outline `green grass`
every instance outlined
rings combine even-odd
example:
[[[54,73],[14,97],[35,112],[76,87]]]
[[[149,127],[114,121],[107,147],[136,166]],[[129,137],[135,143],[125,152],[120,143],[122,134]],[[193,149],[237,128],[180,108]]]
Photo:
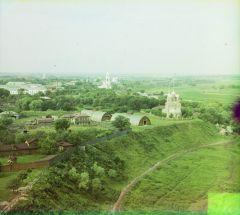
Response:
[[[16,194],[11,191],[11,190],[7,188],[8,182],[17,177],[17,175],[21,172],[7,172],[1,173],[0,171],[0,202],[3,201],[8,201],[12,199]],[[41,173],[42,170],[32,170],[32,172],[28,174],[28,176],[24,181],[24,182],[23,186],[28,184],[30,182],[37,176]]]
[[[206,144],[219,141],[223,139],[223,137],[220,137],[214,127],[210,125],[199,120],[194,120],[191,122],[182,122],[178,124],[165,125],[140,130],[128,136],[117,140],[113,140],[108,143],[108,147],[112,148],[120,158],[126,161],[127,168],[126,169],[129,179],[137,175],[162,158],[166,157],[172,153],[189,147],[196,146],[202,144]]]
[[[120,192],[130,181],[141,174],[157,162],[176,152],[198,146],[215,142],[224,141],[228,141],[229,139],[218,135],[218,133],[214,126],[199,120],[194,120],[190,121],[181,121],[181,123],[172,123],[164,125],[146,127],[146,129],[141,129],[123,137],[121,137],[95,145],[97,152],[103,155],[93,156],[94,161],[98,161],[98,157],[102,157],[100,159],[117,156],[125,162],[123,173],[123,177],[117,180],[113,180],[109,178],[104,182],[111,191],[104,191],[99,199],[95,197],[89,192],[80,192],[76,184],[64,177],[64,184],[59,187],[57,186],[52,188],[54,193],[54,198],[52,198],[50,193],[45,193],[38,197],[34,196],[37,203],[28,207],[25,205],[24,207],[30,208],[38,207],[37,205],[47,205],[51,208],[57,210],[88,210],[92,211],[101,210],[105,211],[110,210],[117,199]],[[226,160],[222,159],[218,151],[212,150],[208,151],[204,151],[197,156],[192,156],[192,159],[185,160],[179,163],[173,163],[167,174],[157,173],[165,177],[165,181],[170,180],[170,176],[176,178],[185,176],[181,168],[191,168],[194,175],[198,168],[202,170],[203,175],[201,180],[205,179],[219,186],[223,182],[217,179],[213,182],[213,178],[208,176],[208,172],[203,171],[204,164],[206,166],[208,161],[206,158],[199,168],[198,164],[207,152],[209,157],[212,156],[209,160],[210,164],[209,166],[214,165],[215,161],[218,162],[222,161],[225,165]],[[135,209],[139,211],[142,208],[133,208],[139,202],[133,200],[129,201],[129,209]],[[153,180],[149,180],[149,184],[154,184],[156,180],[160,180],[158,174]],[[157,193],[161,191],[149,188],[149,192]],[[177,203],[183,208],[187,205],[182,201]],[[171,190],[169,186],[165,184],[162,190]],[[77,155],[74,160],[73,166],[78,162]],[[197,183],[197,179],[193,177],[192,184]],[[191,202],[190,192],[187,196]],[[231,185],[228,190],[232,190]],[[148,190],[143,191],[146,193],[147,194]],[[54,173],[51,177],[55,177]],[[186,179],[186,187],[188,182]],[[189,192],[186,188],[185,192]],[[172,202],[170,198],[169,204]],[[87,157],[92,155],[93,154],[87,155]],[[176,209],[176,207],[171,208]]]
[[[193,210],[198,211],[207,211],[208,192],[240,192],[240,186],[238,183],[240,179],[239,158],[240,149],[238,145],[234,145],[224,146],[220,146],[202,149],[199,151],[193,152],[173,161],[171,161],[161,167],[142,180],[127,196],[124,206],[124,210],[142,210],[149,211],[153,210],[164,211],[168,210],[183,211]]]
[[[234,88],[236,89],[230,87],[230,85],[235,84],[240,85],[239,80],[229,79],[219,78],[221,79],[215,78],[213,83],[200,83],[195,85],[197,86],[190,86],[186,84],[179,86],[174,87],[174,89],[180,96],[183,100],[188,100],[202,102],[206,102],[207,104],[212,103],[219,102],[224,104],[231,103],[236,100],[236,99],[239,95],[239,89]],[[164,93],[169,92],[170,88],[168,87],[164,87],[154,86],[146,89],[146,92],[153,93],[160,93],[161,91],[166,92]]]
[[[28,163],[36,161],[41,159],[47,156],[43,155],[37,154],[32,154],[34,155],[25,155],[17,156],[17,163]],[[2,164],[7,164],[8,158],[6,157],[2,157],[1,156],[0,161]]]
[[[0,202],[3,201],[5,201],[13,197],[14,195],[8,188],[7,190],[7,186],[8,182],[16,177],[18,173],[16,172],[11,172],[7,173],[0,173]]]

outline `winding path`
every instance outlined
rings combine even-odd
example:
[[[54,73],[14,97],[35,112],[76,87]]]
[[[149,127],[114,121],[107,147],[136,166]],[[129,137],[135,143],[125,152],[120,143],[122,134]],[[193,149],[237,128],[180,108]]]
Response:
[[[221,141],[223,142],[211,143],[213,144],[202,145],[198,147],[191,148],[187,150],[183,150],[175,153],[159,161],[144,172],[135,178],[128,184],[122,190],[120,194],[111,211],[112,213],[119,212],[121,208],[122,204],[123,201],[127,193],[143,178],[147,175],[155,170],[163,164],[171,160],[173,160],[176,158],[178,158],[188,153],[190,153],[199,150],[203,148],[207,148],[208,147],[234,143],[235,142],[227,141]]]

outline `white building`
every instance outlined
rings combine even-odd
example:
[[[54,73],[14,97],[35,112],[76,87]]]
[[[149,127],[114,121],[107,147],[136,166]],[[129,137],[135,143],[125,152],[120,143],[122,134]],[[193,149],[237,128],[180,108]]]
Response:
[[[111,81],[109,73],[106,73],[106,75],[105,79],[102,83],[102,85],[98,86],[98,88],[111,89],[112,88],[111,83]]]
[[[167,118],[171,117],[176,118],[180,117],[181,115],[181,105],[179,95],[177,94],[173,91],[172,92],[167,94],[167,100],[165,104],[165,108],[161,111],[166,114]]]
[[[0,89],[1,88],[5,89],[9,91],[11,95],[15,95],[19,94],[19,90],[23,90],[24,95],[25,94],[28,94],[33,95],[40,92],[45,93],[46,91],[46,87],[40,84],[34,84],[22,82],[9,82],[5,85],[0,85]]]

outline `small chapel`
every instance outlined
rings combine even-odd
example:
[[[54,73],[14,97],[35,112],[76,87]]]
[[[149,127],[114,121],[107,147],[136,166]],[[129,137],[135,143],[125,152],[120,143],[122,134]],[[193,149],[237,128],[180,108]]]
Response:
[[[181,107],[180,98],[178,94],[176,94],[173,90],[172,92],[167,94],[167,101],[166,101],[164,109],[163,108],[162,113],[165,113],[167,118],[177,118],[181,117]]]

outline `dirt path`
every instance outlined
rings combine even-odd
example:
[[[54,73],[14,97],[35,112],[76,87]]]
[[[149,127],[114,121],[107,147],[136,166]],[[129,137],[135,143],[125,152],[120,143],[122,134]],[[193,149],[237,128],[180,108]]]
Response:
[[[198,147],[192,148],[187,150],[183,150],[179,152],[177,152],[159,161],[155,164],[140,175],[133,179],[127,186],[123,188],[120,194],[111,211],[111,212],[115,213],[120,211],[122,203],[127,193],[143,178],[147,175],[155,170],[163,164],[171,160],[173,160],[176,158],[178,158],[188,153],[190,153],[201,149],[204,148],[221,145],[233,143],[234,142],[224,141],[223,142],[219,142],[206,145],[202,145]]]

